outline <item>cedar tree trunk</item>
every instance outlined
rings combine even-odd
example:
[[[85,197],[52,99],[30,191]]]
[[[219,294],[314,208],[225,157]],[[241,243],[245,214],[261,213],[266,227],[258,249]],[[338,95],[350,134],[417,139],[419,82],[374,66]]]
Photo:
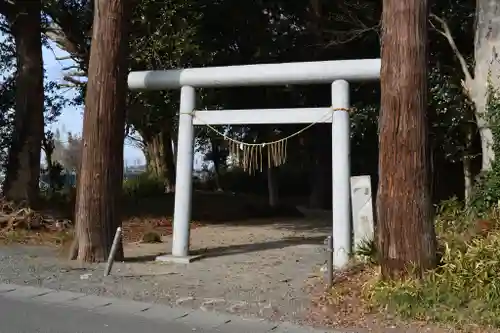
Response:
[[[31,0],[18,0],[10,7],[10,11],[6,12],[15,39],[17,60],[15,122],[11,146],[9,151],[6,177],[3,190],[5,196],[9,199],[15,201],[24,201],[29,204],[33,203],[38,195],[40,171],[40,164],[42,141],[44,137],[44,121],[43,117],[44,105],[43,68],[41,36],[41,1]]]
[[[436,238],[433,223],[433,214],[430,187],[430,157],[428,132],[426,115],[427,103],[427,29],[428,12],[427,0],[383,0],[383,19],[381,85],[381,108],[379,122],[379,146],[379,184],[377,200],[378,222],[378,237],[382,277],[386,279],[397,278],[409,274],[419,276],[425,270],[436,266]]]
[[[116,229],[122,225],[119,206],[123,179],[123,153],[127,86],[126,82],[127,70],[127,44],[129,20],[134,1],[124,0],[95,0],[93,30],[84,117],[82,157],[78,184],[75,214],[78,260],[87,262],[98,261],[105,261],[109,253]],[[120,245],[116,258],[123,259],[123,249]]]

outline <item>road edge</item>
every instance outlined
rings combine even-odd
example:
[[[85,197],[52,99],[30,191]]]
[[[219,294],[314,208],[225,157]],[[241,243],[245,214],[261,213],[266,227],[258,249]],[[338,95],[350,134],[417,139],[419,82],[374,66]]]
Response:
[[[88,310],[97,313],[103,314],[132,315],[153,320],[181,323],[194,329],[216,329],[225,332],[239,331],[243,328],[251,329],[252,332],[259,333],[269,332],[276,333],[343,333],[336,330],[330,330],[314,329],[310,327],[299,326],[285,322],[273,322],[262,319],[244,317],[212,311],[207,311],[178,307],[172,307],[163,304],[151,303],[99,296],[61,290],[4,283],[0,283],[0,297],[4,298],[48,304],[61,305]]]

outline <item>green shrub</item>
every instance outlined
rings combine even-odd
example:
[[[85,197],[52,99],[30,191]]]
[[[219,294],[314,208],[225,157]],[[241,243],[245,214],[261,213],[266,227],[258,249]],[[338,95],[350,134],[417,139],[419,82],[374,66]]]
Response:
[[[487,112],[485,116],[487,119],[493,135],[493,150],[497,158],[492,163],[491,170],[481,175],[474,189],[474,190],[471,202],[471,209],[478,215],[485,215],[491,206],[499,204],[500,198],[500,117],[500,96],[499,92],[494,90],[490,83],[489,87],[488,96]]]
[[[378,252],[376,244],[374,240],[362,240],[357,246],[357,247],[354,254],[360,259],[363,261],[368,262],[372,264],[378,264],[379,262]]]
[[[444,242],[444,251],[439,268],[426,274],[422,281],[410,280],[395,282],[379,282],[372,286],[369,292],[370,300],[377,305],[393,311],[403,317],[410,317],[422,320],[449,322],[457,324],[470,324],[489,325],[500,327],[500,273],[500,233],[496,232],[484,238],[474,238],[468,242],[460,249],[453,243]]]
[[[161,235],[158,233],[154,231],[149,231],[143,234],[141,241],[143,243],[150,243],[148,244],[156,243],[160,243],[162,242]]]
[[[132,197],[148,197],[162,195],[165,193],[165,184],[163,178],[156,177],[150,174],[145,172],[132,178],[126,179],[123,184],[123,190],[125,195]]]
[[[440,261],[438,268],[426,273],[422,280],[409,279],[401,281],[379,281],[365,290],[372,305],[384,310],[389,310],[404,318],[411,318],[427,321],[436,321],[464,325],[474,324],[500,327],[500,258],[500,211],[495,204],[487,213],[482,215],[489,224],[490,229],[485,234],[478,230],[478,220],[474,212],[467,208],[457,199],[453,198],[444,202],[437,208],[436,231],[438,238]]]
[[[453,230],[453,233],[462,233],[471,228],[471,225],[474,219],[467,207],[456,197],[443,201],[436,209],[436,221],[435,226],[437,235],[442,237],[450,234],[450,231]]]
[[[487,116],[493,132],[494,145],[493,149],[497,158],[492,164],[492,169],[481,176],[475,186],[470,204],[467,208],[455,198],[443,202],[437,209],[436,228],[440,252],[440,263],[437,268],[426,273],[422,280],[380,281],[371,285],[365,290],[369,299],[373,305],[383,310],[390,310],[403,317],[410,317],[425,321],[429,320],[468,325],[479,325],[500,327],[500,211],[499,207],[500,199],[500,99],[495,91],[490,89],[488,103]],[[486,223],[487,230],[483,229],[482,223]]]
[[[497,205],[500,200],[500,166],[498,162],[494,162],[491,170],[482,176],[475,187],[471,202],[471,208],[477,216],[483,216],[487,214],[489,207]],[[500,156],[498,153],[496,156]]]

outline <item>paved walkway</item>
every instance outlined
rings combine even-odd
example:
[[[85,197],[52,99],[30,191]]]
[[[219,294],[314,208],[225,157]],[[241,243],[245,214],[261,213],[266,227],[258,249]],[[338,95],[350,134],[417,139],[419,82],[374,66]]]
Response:
[[[322,275],[320,269],[326,259],[326,252],[322,244],[324,236],[275,230],[271,227],[214,227],[194,229],[192,237],[194,250],[201,250],[206,257],[189,265],[154,262],[156,255],[170,248],[169,244],[130,244],[125,247],[127,262],[115,262],[110,276],[104,277],[105,263],[80,265],[77,261],[69,261],[54,248],[16,245],[0,246],[0,283],[9,283],[76,292],[101,296],[164,304],[173,307],[179,306],[208,311],[222,312],[239,316],[263,318],[272,321],[292,322],[299,325],[308,322],[311,305],[311,289],[316,287]]]
[[[213,333],[218,332],[259,333],[263,332],[284,333],[310,333],[331,332],[335,331],[314,330],[285,323],[277,323],[256,319],[246,319],[233,315],[181,308],[175,308],[163,305],[96,296],[78,293],[10,284],[0,284],[0,319],[2,333],[38,332],[43,333],[55,332],[62,333],[93,333],[97,332],[108,333],[135,333],[139,332],[160,333],[179,333],[196,332]]]

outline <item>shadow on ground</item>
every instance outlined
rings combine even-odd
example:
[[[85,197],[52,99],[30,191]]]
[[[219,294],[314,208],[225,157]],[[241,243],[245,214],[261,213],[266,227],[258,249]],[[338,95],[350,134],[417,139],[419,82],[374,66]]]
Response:
[[[291,246],[304,245],[316,245],[321,246],[324,242],[325,236],[317,236],[315,237],[289,237],[279,240],[257,243],[238,244],[236,245],[221,246],[196,250],[191,252],[192,255],[202,255],[203,258],[210,258],[228,256],[232,255],[252,253],[261,251],[279,249],[283,249]],[[160,252],[153,255],[149,255],[126,258],[124,262],[141,262],[154,261],[157,256],[168,254],[165,252]]]
[[[227,192],[203,192],[197,191],[193,193],[192,210],[192,220],[200,222],[205,225],[224,225],[243,226],[268,225],[272,224],[277,228],[300,231],[318,230],[324,228],[331,228],[331,222],[328,211],[321,211],[320,216],[304,216],[309,214],[296,208],[296,200],[291,199],[276,207],[270,207],[267,203],[267,198]],[[166,194],[160,197],[132,198],[127,198],[124,207],[124,218],[173,218],[174,194]]]

